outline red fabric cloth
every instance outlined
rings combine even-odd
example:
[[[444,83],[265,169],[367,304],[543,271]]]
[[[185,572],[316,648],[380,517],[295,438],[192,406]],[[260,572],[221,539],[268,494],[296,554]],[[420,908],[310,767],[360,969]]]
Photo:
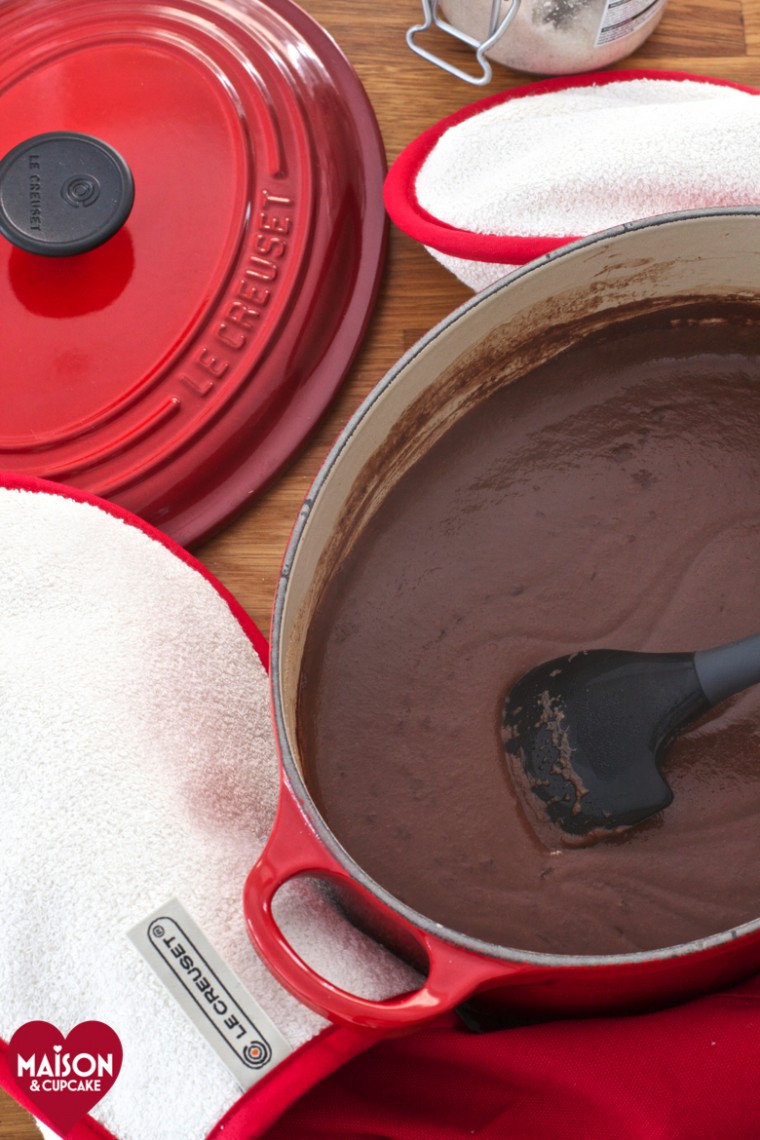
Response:
[[[310,1090],[264,1134],[266,1140],[456,1140],[467,1136],[485,1140],[756,1140],[760,1135],[760,976],[739,987],[665,1011],[633,1017],[568,1021],[475,1034],[456,1028],[429,1029],[410,1037],[379,1042]]]
[[[664,1011],[633,1017],[565,1021],[478,1034],[449,1026],[422,1031],[411,1037],[379,1041],[331,1072],[331,1065],[357,1049],[352,1031],[330,1030],[299,1051],[267,1079],[246,1093],[208,1138],[280,1140],[492,1140],[758,1140],[760,1136],[760,979],[759,975],[741,986]],[[69,1135],[94,1140],[111,1135],[87,1116]],[[0,1079],[5,1058],[0,1048]]]

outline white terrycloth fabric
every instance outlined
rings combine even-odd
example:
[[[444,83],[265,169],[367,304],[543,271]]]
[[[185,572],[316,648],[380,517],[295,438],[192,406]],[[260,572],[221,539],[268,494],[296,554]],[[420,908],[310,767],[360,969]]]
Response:
[[[175,895],[295,1047],[310,1039],[325,1023],[282,990],[259,960],[247,938],[241,903],[243,884],[266,839],[276,805],[277,773],[265,670],[228,605],[211,583],[147,534],[98,508],[52,494],[0,489],[0,609],[3,619],[0,659],[3,729],[0,739],[0,1036],[6,1040],[28,1019],[51,1020],[65,1034],[82,1020],[99,1019],[116,1029],[124,1046],[123,1072],[92,1114],[121,1140],[201,1140],[240,1094],[233,1079],[127,939],[127,930]],[[412,972],[340,919],[312,885],[291,886],[277,915],[294,943],[313,964],[349,990],[382,998],[414,986]]]
[[[434,217],[458,229],[481,234],[524,236],[584,236],[626,222],[672,212],[715,206],[755,204],[760,200],[760,98],[744,91],[697,81],[638,78],[625,81],[574,87],[511,98],[448,128],[438,139],[419,170],[415,184],[418,203]],[[476,291],[500,278],[515,266],[454,257],[431,248],[431,253]]]
[[[456,277],[475,292],[479,292],[519,268],[518,264],[505,264],[470,260],[443,253],[431,247],[426,247],[429,253]]]

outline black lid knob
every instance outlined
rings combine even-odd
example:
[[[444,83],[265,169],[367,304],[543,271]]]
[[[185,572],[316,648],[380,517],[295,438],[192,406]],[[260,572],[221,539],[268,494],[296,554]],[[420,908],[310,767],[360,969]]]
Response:
[[[123,158],[109,145],[94,137],[73,132],[52,132],[36,136],[17,145],[0,162],[0,233],[15,245],[30,253],[59,257],[83,253],[100,245],[116,233],[127,219],[133,203],[134,185],[130,170]]]

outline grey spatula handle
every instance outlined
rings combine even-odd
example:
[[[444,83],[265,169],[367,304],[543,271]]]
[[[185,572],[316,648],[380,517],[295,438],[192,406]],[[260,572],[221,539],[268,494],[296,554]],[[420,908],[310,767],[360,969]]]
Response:
[[[731,643],[695,653],[693,658],[695,670],[704,693],[711,705],[717,704],[724,699],[760,681],[760,633]]]

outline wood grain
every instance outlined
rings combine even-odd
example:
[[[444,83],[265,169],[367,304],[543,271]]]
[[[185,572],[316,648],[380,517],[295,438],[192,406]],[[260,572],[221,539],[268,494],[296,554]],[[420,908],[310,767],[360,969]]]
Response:
[[[228,586],[266,634],[281,557],[297,510],[334,437],[367,393],[414,341],[470,296],[469,292],[408,237],[392,230],[384,278],[368,335],[338,397],[316,432],[295,460],[233,524],[195,553]],[[396,0],[392,3],[369,5],[348,3],[344,0],[302,0],[302,6],[326,27],[354,65],[375,108],[390,162],[415,135],[442,117],[487,94],[526,82],[526,77],[500,69],[486,92],[467,86],[417,58],[405,47],[404,31],[419,18],[419,0]],[[760,0],[672,0],[654,35],[618,66],[681,70],[760,86]],[[0,1093],[0,1140],[40,1140],[30,1118],[9,1098]],[[452,57],[465,66],[465,51],[451,44]],[[145,1138],[145,1140],[183,1140],[178,1137]]]

